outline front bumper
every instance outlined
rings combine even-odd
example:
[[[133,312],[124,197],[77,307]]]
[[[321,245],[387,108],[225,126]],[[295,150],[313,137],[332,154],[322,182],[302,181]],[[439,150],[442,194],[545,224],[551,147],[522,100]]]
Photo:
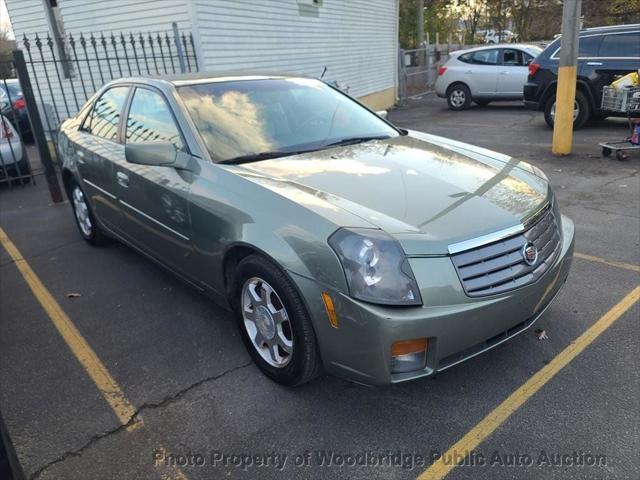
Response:
[[[336,329],[330,326],[321,297],[322,289],[315,281],[294,275],[294,280],[302,292],[312,317],[325,370],[329,373],[367,384],[381,385],[409,380],[431,375],[488,350],[529,328],[541,315],[557,294],[567,278],[572,261],[574,245],[574,226],[572,220],[562,216],[562,245],[560,253],[546,273],[535,282],[504,294],[475,298],[466,296],[451,260],[447,257],[410,258],[410,262],[421,290],[424,305],[420,307],[388,307],[373,305],[358,301],[338,292],[330,291],[340,326]],[[391,345],[395,342],[424,337],[429,339],[425,369],[399,374],[391,374]]]

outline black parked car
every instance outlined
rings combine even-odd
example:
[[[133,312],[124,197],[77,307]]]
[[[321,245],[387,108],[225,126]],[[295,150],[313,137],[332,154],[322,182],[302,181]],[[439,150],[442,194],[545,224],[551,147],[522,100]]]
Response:
[[[640,24],[591,28],[580,31],[576,97],[574,116],[574,128],[580,128],[591,118],[600,119],[610,116],[625,116],[624,113],[607,111],[600,109],[603,87],[609,85],[617,78],[640,69]],[[556,38],[529,66],[529,75],[523,91],[525,105],[530,109],[543,111],[548,125],[553,128],[555,112],[555,102],[560,44],[560,38]]]

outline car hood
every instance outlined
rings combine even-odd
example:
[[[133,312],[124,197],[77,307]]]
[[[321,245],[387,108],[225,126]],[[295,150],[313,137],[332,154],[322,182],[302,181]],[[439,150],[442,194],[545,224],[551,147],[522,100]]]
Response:
[[[281,194],[300,190],[364,220],[369,227],[382,229],[398,238],[408,255],[446,254],[449,245],[516,226],[535,214],[548,200],[550,195],[548,183],[542,172],[528,163],[494,152],[441,137],[415,132],[404,136],[246,164],[236,170],[238,174],[245,170],[247,178]],[[293,194],[291,199],[298,201],[302,196]]]

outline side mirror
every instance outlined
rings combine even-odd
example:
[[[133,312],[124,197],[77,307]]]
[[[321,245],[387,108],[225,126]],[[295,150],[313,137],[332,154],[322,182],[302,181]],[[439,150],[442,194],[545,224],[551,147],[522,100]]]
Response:
[[[169,142],[144,142],[142,143],[130,143],[125,145],[125,158],[129,163],[153,166],[172,166],[176,163],[177,151],[176,146]]]
[[[380,111],[376,111],[376,115],[377,115],[381,118],[386,120],[388,116],[388,114],[387,110],[382,110]]]

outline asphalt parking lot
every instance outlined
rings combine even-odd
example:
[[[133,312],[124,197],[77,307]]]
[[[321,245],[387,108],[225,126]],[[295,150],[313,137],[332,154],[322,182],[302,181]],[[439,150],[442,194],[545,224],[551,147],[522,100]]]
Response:
[[[160,478],[199,479],[222,478],[415,478],[460,440],[476,438],[478,446],[461,466],[430,468],[423,478],[541,478],[640,478],[640,361],[638,357],[640,311],[635,290],[640,283],[640,154],[624,162],[601,157],[598,142],[625,138],[626,122],[605,120],[576,132],[574,155],[560,159],[550,155],[551,134],[540,115],[511,102],[460,112],[447,111],[445,101],[429,96],[392,111],[389,117],[396,125],[450,137],[523,158],[543,169],[552,181],[562,211],[576,222],[576,255],[565,289],[533,328],[493,350],[431,378],[384,388],[369,388],[326,376],[292,390],[269,382],[251,362],[228,314],[151,262],[118,243],[101,248],[89,247],[79,237],[68,203],[52,205],[41,176],[36,187],[0,188],[0,226],[5,233],[0,251],[0,408],[13,448],[27,478],[55,479]],[[536,374],[546,367],[547,377],[536,388]],[[571,345],[585,348],[568,356]]]

